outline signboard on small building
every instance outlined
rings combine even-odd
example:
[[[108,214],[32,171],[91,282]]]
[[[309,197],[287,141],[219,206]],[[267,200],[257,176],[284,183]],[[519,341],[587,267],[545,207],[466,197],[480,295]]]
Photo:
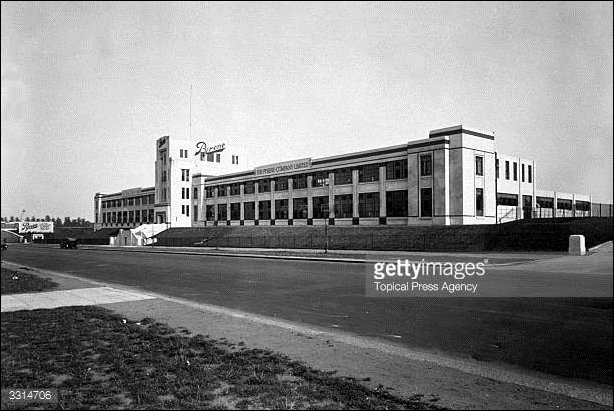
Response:
[[[53,233],[54,229],[53,222],[48,222],[19,222],[19,228],[18,232],[22,234],[25,233]]]

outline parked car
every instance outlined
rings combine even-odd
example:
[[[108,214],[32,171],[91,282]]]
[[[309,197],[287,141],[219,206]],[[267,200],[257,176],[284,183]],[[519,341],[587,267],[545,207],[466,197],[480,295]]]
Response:
[[[77,249],[77,239],[75,238],[67,238],[63,240],[62,240],[60,244],[60,248],[65,249]]]

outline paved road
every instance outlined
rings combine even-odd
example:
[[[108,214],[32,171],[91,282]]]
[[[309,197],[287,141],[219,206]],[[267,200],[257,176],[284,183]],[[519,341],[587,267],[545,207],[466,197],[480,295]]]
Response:
[[[409,346],[486,361],[512,365],[554,374],[612,384],[612,273],[611,256],[590,269],[590,283],[602,290],[605,286],[608,298],[365,298],[365,282],[362,266],[355,264],[311,261],[292,261],[210,256],[68,250],[22,246],[13,246],[1,256],[3,260],[71,274],[87,278],[130,286],[178,297],[306,323],[349,331],[362,335],[382,338]],[[578,265],[570,264],[567,273],[550,260],[538,271],[532,272],[521,267],[501,267],[493,271],[502,282],[506,277],[521,276],[552,286],[578,276]]]

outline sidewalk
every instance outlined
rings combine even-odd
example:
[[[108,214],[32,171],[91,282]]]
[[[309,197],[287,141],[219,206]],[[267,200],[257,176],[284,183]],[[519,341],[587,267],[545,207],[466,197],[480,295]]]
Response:
[[[610,409],[612,405],[612,388],[588,382],[571,381],[562,378],[465,359],[454,358],[438,353],[415,350],[373,338],[361,337],[349,333],[297,323],[170,297],[115,285],[81,279],[65,274],[44,271],[38,274],[59,283],[61,287],[96,289],[104,294],[104,287],[112,288],[114,293],[143,296],[139,301],[112,302],[100,300],[99,304],[135,321],[150,317],[176,328],[184,328],[195,334],[207,335],[212,338],[252,348],[268,349],[288,355],[315,368],[355,378],[371,388],[390,387],[390,393],[401,396],[424,394],[426,399],[437,398],[437,405],[457,409],[558,409],[562,408],[591,409]],[[8,268],[19,270],[19,266],[5,263]]]

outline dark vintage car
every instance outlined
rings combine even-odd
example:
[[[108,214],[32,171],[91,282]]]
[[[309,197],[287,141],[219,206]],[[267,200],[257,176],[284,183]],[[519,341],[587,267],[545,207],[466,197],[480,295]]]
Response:
[[[67,238],[63,240],[62,240],[60,244],[60,248],[65,249],[77,249],[77,242],[78,242],[76,238]]]

